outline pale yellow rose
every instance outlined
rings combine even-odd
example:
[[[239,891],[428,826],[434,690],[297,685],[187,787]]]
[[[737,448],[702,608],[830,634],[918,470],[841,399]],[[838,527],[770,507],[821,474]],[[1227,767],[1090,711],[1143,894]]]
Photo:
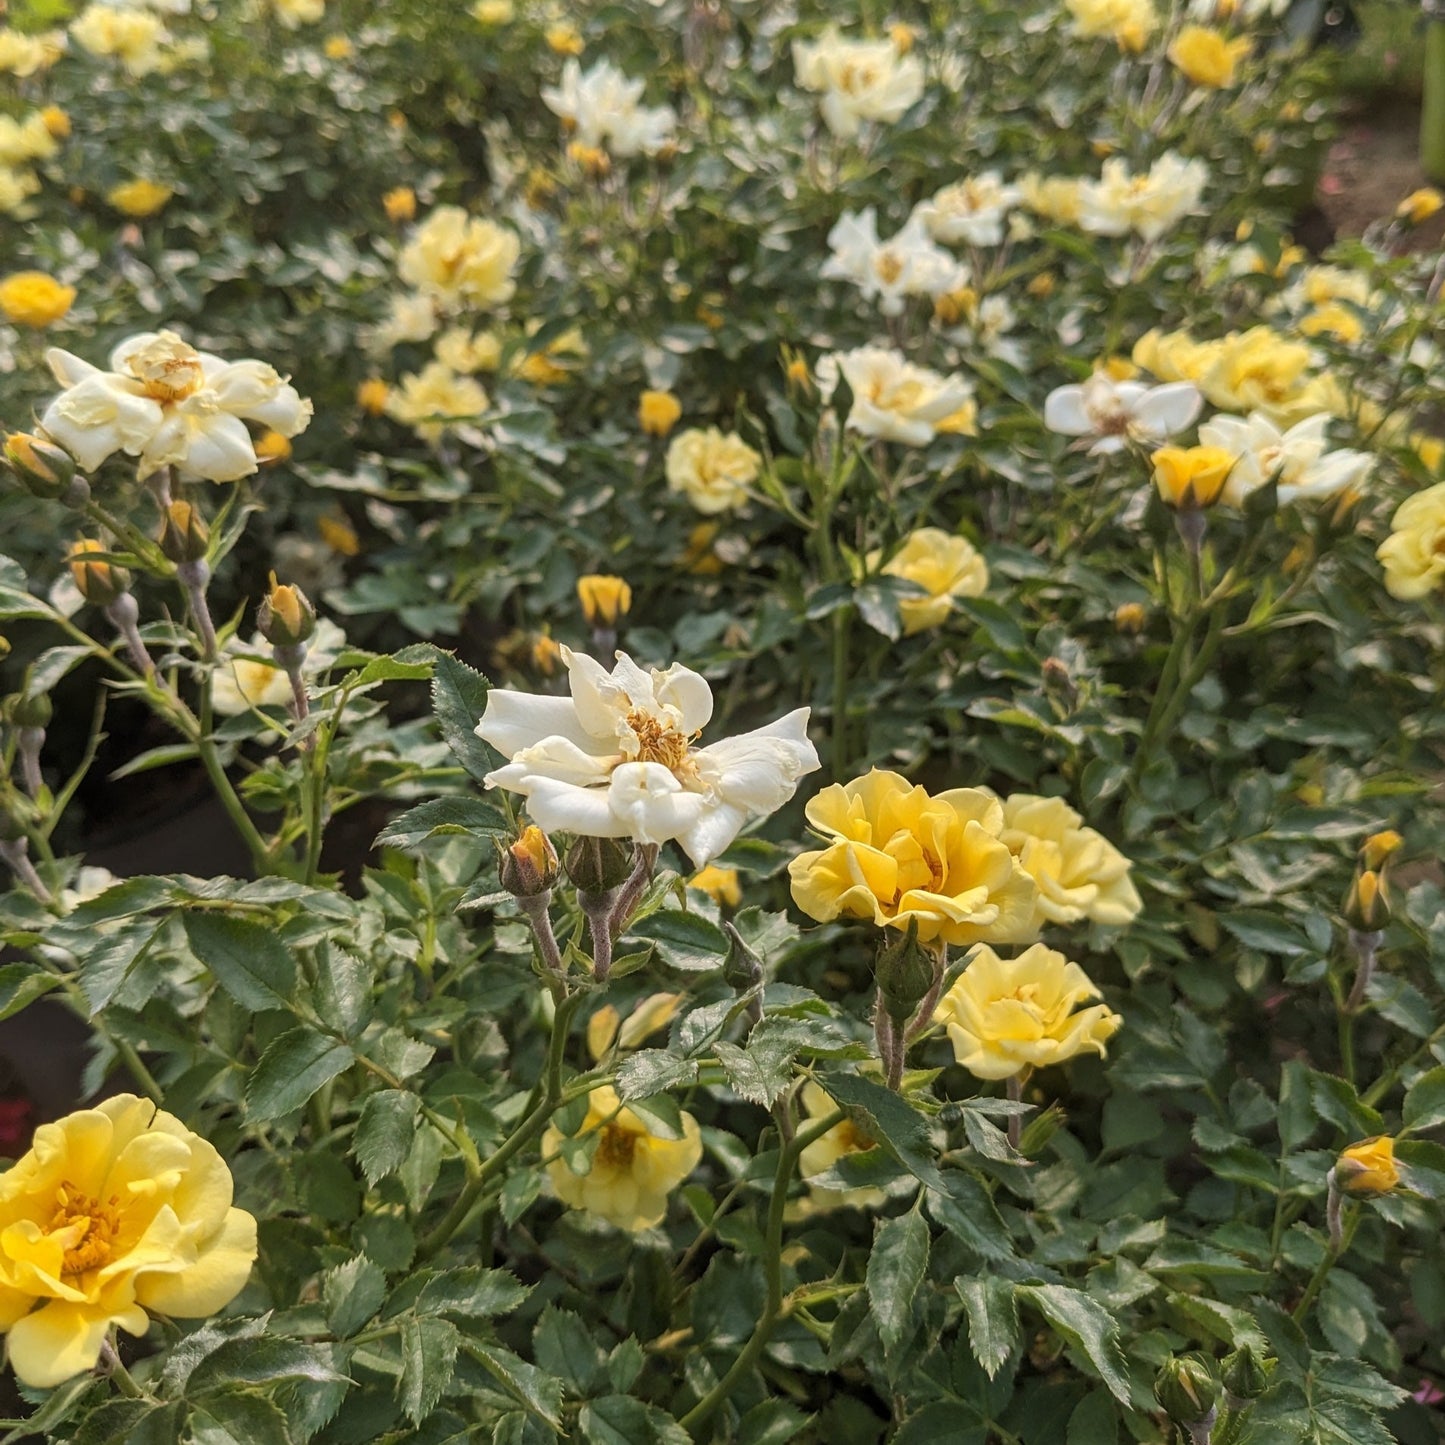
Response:
[[[61,284],[47,274],[37,271],[25,271],[11,274],[0,281],[0,312],[10,323],[39,329],[50,325],[64,317],[70,309],[76,294],[75,288]]]
[[[20,32],[10,27],[0,27],[0,73],[10,74],[20,78],[26,78],[47,67],[59,52],[46,45],[44,38]]]
[[[799,1174],[808,1185],[811,1205],[818,1210],[847,1206],[875,1209],[886,1201],[885,1191],[874,1186],[842,1190],[823,1188],[810,1182],[826,1173],[843,1157],[872,1149],[878,1143],[849,1119],[844,1119],[806,1146],[799,1155]],[[827,1118],[837,1111],[838,1105],[820,1086],[810,1081],[801,1090],[801,1100],[809,1124]]]
[[[1080,966],[1039,942],[1014,959],[1004,959],[986,945],[975,950],[966,968],[939,1003],[934,1018],[945,1026],[958,1063],[981,1079],[1005,1079],[1035,1068],[1062,1063],[1085,1051],[1104,1056],[1107,1042],[1123,1023],[1106,1005],[1077,1007],[1101,996]]]
[[[488,410],[490,403],[486,392],[474,379],[457,375],[441,362],[435,361],[426,365],[420,373],[408,374],[390,391],[385,404],[386,413],[393,419],[413,427],[422,439],[434,443],[449,429],[459,423],[476,420]]]
[[[244,651],[261,656],[241,656],[239,649],[220,658],[212,679],[212,700],[214,711],[221,716],[235,716],[255,709],[285,707],[292,699],[292,690],[286,670],[260,659],[271,654],[271,646],[258,634]]]
[[[0,166],[0,215],[19,214],[26,209],[25,202],[40,189],[40,181],[31,171]]]
[[[1141,52],[1158,24],[1158,17],[1150,0],[1065,0],[1065,7],[1072,18],[1074,33],[1084,38],[1111,38],[1123,50],[1132,53]]]
[[[1335,1176],[1344,1190],[1352,1195],[1376,1195],[1390,1192],[1401,1185],[1402,1177],[1395,1156],[1395,1140],[1388,1136],[1377,1136],[1353,1144],[1342,1151],[1334,1167]]]
[[[97,3],[89,6],[70,26],[70,33],[85,50],[97,56],[117,58],[130,75],[140,77],[158,69],[162,54],[161,48],[170,38],[162,21],[149,11]]]
[[[495,333],[487,331],[474,333],[464,326],[451,327],[439,336],[435,344],[435,357],[458,374],[496,371],[500,363],[503,345]]]
[[[1261,410],[1280,425],[1289,425],[1321,410],[1329,410],[1321,378],[1311,374],[1312,356],[1307,344],[1286,340],[1268,327],[1259,325],[1242,333],[1232,333],[1224,338],[1211,363],[1197,381],[1210,402],[1222,409],[1242,414]]]
[[[898,604],[905,632],[908,636],[941,623],[951,614],[954,597],[978,597],[986,591],[989,579],[987,566],[982,556],[967,538],[930,527],[915,530],[905,540],[903,545],[881,569],[882,573],[917,583],[925,589],[927,596],[900,598]],[[876,566],[881,553],[869,554],[868,565],[870,569]]]
[[[1053,176],[1042,176],[1036,173],[1025,173],[1017,182],[1022,204],[1030,210],[1046,219],[1059,224],[1072,225],[1078,222],[1080,215],[1080,181],[1076,178]]]
[[[458,206],[437,207],[417,228],[398,258],[398,272],[402,280],[452,311],[466,305],[489,308],[503,305],[515,292],[514,272],[520,255],[520,241],[515,233],[488,220],[470,216]]]
[[[762,457],[734,434],[725,434],[716,427],[704,429],[693,428],[680,433],[670,444],[664,461],[669,490],[684,494],[697,510],[706,514],[716,514],[739,507],[747,501],[749,485],[758,477]]]
[[[1004,827],[1000,835],[1037,886],[1039,913],[1053,923],[1074,923],[1086,918],[1113,928],[1126,925],[1138,915],[1143,905],[1130,877],[1132,864],[1116,847],[1094,829],[1084,826],[1081,815],[1060,798],[1016,793],[1003,799]]]
[[[743,897],[737,870],[709,864],[687,880],[687,887],[702,892],[720,904],[737,908]]]
[[[1250,55],[1253,44],[1247,36],[1229,40],[1220,31],[1204,26],[1192,24],[1182,27],[1167,50],[1169,60],[1194,84],[1208,88],[1227,88],[1235,84],[1238,63]]]
[[[1003,812],[998,799],[979,789],[955,789],[933,796],[896,773],[875,769],[860,779],[824,789],[810,801],[805,811],[809,824],[828,841],[824,849],[801,854],[789,866],[793,899],[806,914],[825,923],[841,916],[873,920],[877,925],[904,928],[917,921],[919,941],[966,945],[981,941],[1024,942],[1036,936],[1036,890],[1030,878],[1002,840]]]
[[[1132,362],[1163,382],[1188,381],[1197,385],[1214,364],[1224,345],[1219,341],[1198,342],[1183,331],[1165,332],[1155,329],[1143,334],[1132,350]]]
[[[314,24],[323,18],[325,7],[325,0],[272,0],[272,7],[279,22],[287,29],[295,29],[304,24]]]
[[[7,1332],[8,1360],[20,1381],[46,1389],[95,1366],[108,1331],[114,1326],[139,1337],[149,1329],[148,1311],[186,1318],[204,1317],[222,1309],[246,1284],[257,1249],[256,1219],[232,1205],[232,1177],[216,1149],[149,1101],[125,1093],[37,1128],[31,1149],[0,1178],[0,1332]]]
[[[563,1158],[555,1158],[547,1167],[549,1180],[558,1197],[569,1207],[588,1210],[627,1232],[638,1232],[660,1223],[666,1212],[668,1196],[700,1162],[702,1147],[697,1121],[687,1112],[681,1113],[682,1140],[667,1139],[653,1133],[641,1117],[621,1105],[614,1088],[603,1084],[587,1096],[588,1110],[579,1135],[598,1134],[597,1145],[586,1173],[576,1173]],[[544,1132],[541,1147],[544,1158],[557,1153],[565,1138],[554,1124]]]
[[[1376,556],[1384,567],[1386,589],[1401,601],[1418,599],[1437,589],[1445,575],[1445,481],[1410,496],[1393,515],[1391,535],[1377,548]]]
[[[44,113],[37,110],[30,113],[23,122],[0,114],[0,165],[15,167],[31,161],[49,158],[58,151],[58,144]]]

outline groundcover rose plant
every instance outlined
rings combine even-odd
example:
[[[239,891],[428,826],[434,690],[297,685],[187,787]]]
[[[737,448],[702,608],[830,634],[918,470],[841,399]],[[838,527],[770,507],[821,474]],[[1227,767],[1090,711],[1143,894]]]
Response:
[[[1293,43],[1274,7],[1079,0],[877,7],[320,0],[120,5],[13,0],[0,28],[0,419],[4,426],[0,1017],[43,1038],[63,1011],[87,1031],[69,1100],[39,1107],[17,1062],[0,1183],[3,1440],[289,1445],[597,1442],[1038,1445],[1424,1445],[1442,1433],[1445,989],[1439,754],[1445,462],[1435,265],[1402,245],[1440,199],[1417,193],[1361,241],[1310,256],[1289,235],[1331,120],[1329,63]],[[137,816],[201,794],[236,861],[214,874],[185,842],[137,877],[102,869],[141,855]]]

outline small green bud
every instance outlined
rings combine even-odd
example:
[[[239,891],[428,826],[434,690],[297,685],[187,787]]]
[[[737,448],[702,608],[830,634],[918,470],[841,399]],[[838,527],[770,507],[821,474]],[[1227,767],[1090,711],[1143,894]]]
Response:
[[[300,589],[294,586],[279,584],[273,571],[270,576],[270,590],[258,608],[257,625],[261,635],[275,646],[295,646],[306,642],[315,631],[316,621],[315,609]]]
[[[1207,1418],[1215,1408],[1220,1394],[1220,1387],[1210,1362],[1200,1354],[1190,1354],[1168,1360],[1156,1376],[1154,1394],[1160,1406],[1176,1423],[1187,1427]]]
[[[517,840],[505,847],[499,843],[499,876],[503,887],[517,897],[533,897],[549,891],[555,882],[558,874],[558,859],[550,841],[539,827],[528,825]]]
[[[1019,1152],[1029,1157],[1038,1156],[1065,1122],[1065,1112],[1055,1103],[1036,1114],[1023,1125],[1018,1146]]]
[[[51,720],[53,709],[49,697],[44,693],[33,694],[22,692],[10,695],[5,701],[4,711],[8,721],[20,728],[45,728]]]
[[[722,968],[723,979],[729,987],[740,993],[745,993],[755,988],[764,981],[763,961],[746,943],[730,921],[725,921],[722,926],[729,939],[729,949]]]
[[[166,558],[177,565],[202,561],[206,556],[209,543],[209,530],[198,509],[188,502],[177,500],[169,503],[166,509],[158,542]]]
[[[74,460],[61,448],[35,435],[26,433],[12,433],[5,437],[2,454],[6,467],[33,496],[53,500],[66,493],[75,477],[76,469]]]
[[[578,837],[566,852],[564,866],[567,876],[579,893],[597,895],[608,893],[622,885],[632,872],[632,861],[627,845],[619,839]]]
[[[1230,1396],[1242,1401],[1257,1399],[1267,1390],[1275,1361],[1259,1359],[1247,1344],[1240,1346],[1222,1362],[1222,1378],[1224,1387]]]
[[[918,943],[917,917],[911,917],[906,934],[899,934],[896,929],[881,945],[875,963],[875,972],[881,1000],[890,1016],[901,1023],[907,1023],[937,980],[939,961],[933,953]]]

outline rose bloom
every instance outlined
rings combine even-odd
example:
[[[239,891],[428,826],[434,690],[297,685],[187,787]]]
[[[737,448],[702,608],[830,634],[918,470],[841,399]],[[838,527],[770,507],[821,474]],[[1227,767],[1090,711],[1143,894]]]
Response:
[[[908,296],[939,297],[964,285],[968,277],[962,266],[932,240],[918,214],[886,242],[879,239],[875,208],[870,206],[860,213],[844,212],[827,237],[832,253],[819,270],[824,279],[843,279],[859,287],[864,300],[877,299],[881,313],[890,316],[902,314]]]
[[[1198,159],[1186,161],[1170,151],[1156,159],[1146,174],[1132,175],[1123,159],[1105,160],[1100,180],[1080,183],[1080,227],[1094,234],[1117,236],[1134,229],[1145,241],[1155,241],[1184,216],[1198,212],[1209,169]]]
[[[616,627],[617,620],[631,609],[632,591],[625,579],[609,574],[586,574],[578,578],[576,588],[579,601],[585,620],[592,626]]]
[[[501,342],[494,333],[487,331],[473,333],[463,326],[448,328],[437,338],[434,349],[435,358],[458,374],[496,371],[500,363],[502,348]]]
[[[1020,200],[1025,207],[1047,220],[1060,224],[1074,225],[1078,223],[1080,212],[1080,180],[1071,177],[1041,176],[1035,173],[1028,173],[1019,177],[1017,184]]]
[[[1014,959],[1003,959],[986,944],[974,951],[966,968],[938,1004],[934,1019],[945,1025],[957,1062],[980,1079],[1007,1079],[1036,1068],[1065,1062],[1085,1051],[1104,1056],[1107,1043],[1123,1022],[1103,1003],[1079,1010],[1078,1005],[1101,997],[1081,967],[1039,942]]]
[[[933,796],[896,773],[874,769],[862,778],[823,789],[806,806],[807,821],[826,840],[824,849],[799,855],[789,866],[793,899],[806,914],[825,923],[841,916],[870,919],[879,926],[908,928],[916,919],[919,941],[964,945],[982,941],[1023,942],[1035,937],[1036,888],[1002,839],[1003,811],[998,799],[980,789],[955,789]]]
[[[1436,590],[1445,574],[1445,481],[1410,496],[1396,511],[1391,522],[1391,535],[1380,544],[1375,556],[1383,565],[1386,588],[1393,597],[1403,600],[1418,599]]]
[[[1233,454],[1219,447],[1209,446],[1180,447],[1166,446],[1152,453],[1153,480],[1162,499],[1171,507],[1185,509],[1208,508],[1219,500],[1235,460]]]
[[[110,205],[124,214],[138,219],[150,216],[158,212],[172,199],[174,192],[172,188],[145,178],[137,178],[113,187],[105,196]]]
[[[703,677],[679,664],[645,671],[621,651],[611,673],[590,656],[560,649],[569,673],[570,698],[492,689],[476,733],[511,760],[484,780],[528,798],[527,813],[548,833],[564,832],[586,837],[630,838],[646,845],[676,840],[699,867],[723,852],[748,820],[774,812],[792,797],[799,779],[820,765],[807,733],[809,710],[803,707],[764,727],[699,748],[693,743],[713,713],[712,692]]]
[[[1016,793],[1002,800],[1004,826],[1000,836],[1032,879],[1038,891],[1038,910],[1044,920],[1056,923],[1074,923],[1086,918],[1108,926],[1120,927],[1134,920],[1143,905],[1130,877],[1132,864],[1116,847],[1094,829],[1083,826],[1081,815],[1059,798]]]
[[[1137,53],[1143,50],[1159,21],[1151,0],[1065,0],[1065,6],[1072,18],[1074,33],[1083,38],[1112,38],[1123,51]]]
[[[282,26],[288,29],[295,29],[304,24],[312,24],[321,20],[324,14],[325,0],[272,0],[272,8]]]
[[[700,891],[719,904],[735,908],[741,903],[742,893],[737,870],[709,864],[687,879],[686,887]]]
[[[45,38],[20,32],[10,27],[0,27],[0,73],[26,78],[49,66],[62,51],[47,43]]]
[[[48,1388],[95,1366],[108,1330],[115,1326],[139,1337],[149,1328],[148,1311],[186,1318],[204,1317],[222,1309],[246,1284],[257,1249],[256,1220],[232,1204],[232,1178],[216,1149],[152,1103],[127,1093],[37,1128],[32,1148],[0,1178],[0,1330],[7,1332],[8,1358],[17,1378],[31,1387]]]
[[[725,434],[715,427],[687,429],[673,439],[666,452],[665,469],[669,490],[684,494],[697,510],[705,514],[716,514],[743,506],[748,497],[748,486],[758,477],[762,457],[734,434]]]
[[[488,308],[502,305],[512,297],[516,288],[513,276],[520,254],[520,242],[515,233],[488,220],[471,217],[459,206],[438,206],[416,229],[398,257],[398,273],[402,280],[451,311],[467,305]]]
[[[988,171],[944,187],[929,200],[918,205],[913,214],[922,221],[929,234],[936,240],[951,244],[963,242],[978,246],[1000,244],[1004,238],[1004,218],[1009,208],[1018,203],[1021,194],[1017,185],[1005,185],[997,172]]]
[[[799,1156],[799,1174],[809,1185],[809,1198],[813,1209],[820,1210],[842,1207],[875,1208],[883,1204],[887,1196],[881,1188],[828,1189],[811,1183],[813,1179],[825,1174],[843,1157],[873,1149],[878,1143],[847,1118],[832,1127],[802,1150]],[[835,1101],[817,1084],[810,1081],[804,1084],[800,1097],[808,1124],[828,1118],[838,1109]]]
[[[1180,381],[1155,387],[1132,381],[1114,381],[1104,372],[1096,372],[1084,383],[1056,388],[1045,400],[1044,421],[1046,428],[1065,435],[1094,438],[1089,453],[1099,455],[1120,452],[1128,442],[1154,443],[1193,424],[1204,400],[1195,386]]]
[[[900,351],[882,347],[865,347],[822,358],[817,369],[818,383],[827,401],[840,375],[847,380],[854,399],[845,426],[866,436],[917,446],[928,445],[940,431],[973,434],[976,411],[971,386],[961,377],[946,377],[906,361]]]
[[[627,159],[640,154],[655,155],[673,145],[676,115],[671,106],[647,107],[639,104],[646,84],[642,79],[631,79],[605,59],[599,60],[584,73],[575,58],[565,64],[560,86],[542,88],[541,99],[561,120],[574,145]]]
[[[27,210],[25,202],[40,190],[40,182],[32,172],[0,165],[0,215],[18,215]]]
[[[1445,198],[1438,189],[1431,187],[1424,187],[1411,192],[1398,204],[1395,215],[1413,225],[1419,225],[1445,207]]]
[[[927,596],[899,598],[898,603],[905,634],[910,635],[943,623],[953,610],[953,597],[978,597],[986,591],[989,578],[987,564],[969,539],[932,527],[917,529],[908,535],[900,549],[881,568],[882,574],[913,581],[924,588]],[[882,553],[873,551],[867,559],[870,570],[875,567]]]
[[[1241,508],[1249,495],[1276,478],[1279,502],[1284,506],[1297,500],[1330,497],[1362,483],[1375,464],[1370,454],[1344,449],[1329,450],[1326,433],[1330,418],[1326,413],[1315,414],[1284,431],[1264,413],[1256,412],[1245,418],[1217,414],[1199,428],[1200,443],[1226,450],[1236,457],[1221,498],[1229,505]]]
[[[1169,60],[1194,84],[1209,88],[1226,88],[1235,84],[1237,64],[1251,54],[1252,42],[1247,36],[1229,40],[1219,31],[1201,25],[1186,25],[1179,31],[1167,52]]]
[[[1342,1151],[1333,1167],[1336,1178],[1345,1192],[1356,1195],[1386,1194],[1401,1185],[1401,1175],[1394,1153],[1394,1139],[1388,1136],[1377,1136],[1353,1144]]]
[[[55,154],[59,146],[43,112],[34,110],[23,122],[0,114],[0,164],[14,167],[32,160],[45,159]]]
[[[422,439],[435,444],[446,431],[459,423],[476,420],[488,410],[491,401],[484,389],[473,378],[458,376],[439,360],[427,364],[420,373],[406,374],[389,394],[385,406],[386,414],[395,420],[412,427]]]
[[[1317,412],[1330,409],[1331,379],[1314,374],[1312,352],[1306,344],[1286,340],[1266,326],[1256,326],[1242,333],[1231,333],[1223,339],[1197,383],[1210,402],[1221,409],[1243,413],[1259,411],[1286,426]]]
[[[0,281],[0,311],[10,323],[39,329],[46,327],[66,316],[77,294],[75,288],[61,284],[47,274],[37,271],[25,271],[11,274]]]
[[[161,48],[170,38],[162,21],[149,11],[98,3],[88,6],[70,26],[70,33],[81,46],[93,55],[118,59],[130,76],[139,77],[155,71],[161,63]]]
[[[682,406],[674,394],[664,390],[644,390],[639,397],[638,410],[638,421],[640,429],[647,435],[662,438],[668,435],[682,415]]]
[[[388,219],[394,222],[409,222],[415,218],[417,203],[415,191],[410,186],[398,186],[385,192],[382,197],[382,205]]]
[[[1224,345],[1222,340],[1199,342],[1183,331],[1163,332],[1155,328],[1145,333],[1136,343],[1131,353],[1132,363],[1164,382],[1188,381],[1197,385],[1222,353]]]
[[[895,122],[924,95],[924,68],[916,56],[902,54],[893,40],[843,40],[836,26],[829,26],[814,42],[794,40],[792,50],[797,83],[802,89],[822,94],[821,113],[830,131],[842,140],[856,137],[863,121]]]
[[[640,1116],[621,1105],[614,1089],[603,1084],[588,1095],[588,1110],[581,1132],[600,1135],[587,1173],[576,1174],[562,1157],[547,1165],[549,1179],[559,1198],[570,1207],[587,1210],[623,1230],[637,1233],[659,1224],[665,1216],[668,1196],[692,1171],[701,1159],[702,1147],[697,1121],[685,1111],[681,1115],[683,1138],[675,1141],[653,1134]],[[544,1158],[556,1153],[565,1138],[554,1124],[545,1131],[540,1145]]]
[[[120,343],[109,357],[110,370],[104,371],[63,350],[51,347],[46,358],[53,374],[66,389],[49,404],[40,421],[43,432],[70,452],[85,471],[93,471],[118,450],[138,458],[138,476],[143,479],[165,466],[174,466],[182,477],[227,482],[256,472],[258,463],[247,419],[289,438],[306,429],[313,409],[270,365],[254,360],[231,362],[195,350],[172,331],[138,334]]]

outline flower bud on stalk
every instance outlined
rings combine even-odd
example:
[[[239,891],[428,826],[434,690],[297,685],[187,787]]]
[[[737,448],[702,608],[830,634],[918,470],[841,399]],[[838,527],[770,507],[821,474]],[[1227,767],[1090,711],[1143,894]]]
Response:
[[[262,636],[271,643],[276,664],[286,672],[292,688],[292,710],[298,723],[309,715],[309,707],[302,667],[307,651],[306,643],[315,631],[316,612],[305,595],[298,587],[278,584],[274,570],[270,575],[270,590],[258,609],[257,626]]]
[[[1242,1344],[1222,1362],[1222,1381],[1226,1394],[1226,1402],[1231,1410],[1238,1411],[1246,1407],[1248,1403],[1262,1396],[1268,1389],[1271,1371],[1275,1362],[1271,1360],[1260,1360],[1248,1344]]]
[[[44,499],[56,499],[68,494],[76,477],[76,467],[73,459],[61,448],[35,435],[26,433],[10,433],[5,438],[2,455],[6,467],[33,496]]]
[[[1195,1445],[1207,1445],[1215,1417],[1220,1388],[1209,1362],[1200,1355],[1193,1354],[1170,1359],[1160,1370],[1155,1380],[1154,1393],[1159,1405],[1173,1421],[1187,1431]]]
[[[0,860],[7,865],[18,880],[22,883],[43,903],[51,903],[52,895],[28,858],[28,841],[23,820],[15,814],[14,807],[24,806],[17,796],[12,807],[0,808]]]
[[[202,644],[202,655],[206,661],[213,661],[217,653],[216,635],[206,599],[206,588],[211,576],[206,557],[209,541],[208,527],[197,509],[188,502],[169,499],[168,494],[163,503],[163,520],[158,542],[166,558],[177,565],[176,577],[185,591]]]
[[[761,1022],[763,1017],[761,992],[765,977],[763,963],[758,954],[747,944],[731,921],[723,920],[722,927],[729,940],[729,949],[722,968],[724,981],[738,994],[750,996],[746,1011],[750,1028]]]
[[[557,855],[546,835],[536,825],[528,825],[514,842],[506,846],[498,841],[499,875],[503,887],[511,892],[530,924],[537,944],[540,975],[552,986],[555,998],[561,998],[558,992],[564,985],[566,969],[550,918],[552,887],[558,875]]]
[[[631,870],[631,860],[625,843],[618,839],[578,837],[566,852],[563,865],[568,878],[580,895],[610,895],[625,882]]]
[[[16,729],[17,747],[24,786],[31,799],[40,799],[44,786],[40,763],[40,754],[46,735],[45,730],[52,716],[53,710],[49,697],[44,693],[31,693],[27,692],[16,693],[6,700],[5,711],[8,720]]]
[[[623,578],[607,574],[587,574],[577,580],[577,594],[585,619],[593,631],[593,645],[602,656],[610,654],[617,644],[617,624],[630,610],[632,598],[630,586]]]

